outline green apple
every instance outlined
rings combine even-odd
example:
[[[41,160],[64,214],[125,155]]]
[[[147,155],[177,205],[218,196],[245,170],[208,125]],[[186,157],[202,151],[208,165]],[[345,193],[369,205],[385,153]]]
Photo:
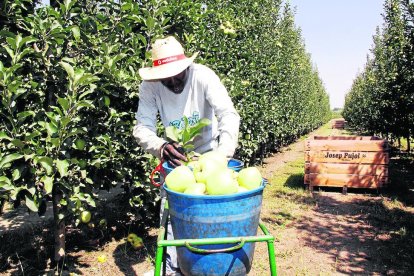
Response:
[[[78,150],[84,150],[86,143],[86,141],[82,139],[78,139],[75,141],[75,145]]]
[[[245,187],[246,189],[251,190],[256,188],[260,186],[262,182],[262,177],[260,171],[255,167],[249,167],[243,169],[239,171],[237,179],[238,181],[239,186]]]
[[[183,193],[185,189],[191,185],[192,185],[197,182],[196,181],[193,173],[189,167],[182,165],[175,168],[166,176],[165,181],[168,188],[174,191]]]
[[[193,169],[199,166],[199,162],[198,160],[194,160],[189,162],[188,161],[187,166],[190,167],[192,169]]]
[[[227,168],[217,170],[213,173],[207,176],[206,183],[206,188],[207,194],[212,195],[223,195],[236,193],[238,189],[238,184],[236,180],[235,182],[233,171]]]
[[[227,167],[228,161],[226,155],[218,151],[210,151],[203,154],[199,157],[199,161],[206,160],[210,160],[217,163],[221,166],[223,167]]]
[[[219,170],[223,169],[228,167],[227,166],[223,166],[222,163],[217,162],[213,159],[207,158],[199,159],[197,164],[193,169],[193,171],[196,181],[200,183],[206,183],[206,180],[208,176],[218,170]]]
[[[197,195],[203,195],[205,193],[206,189],[206,187],[204,183],[196,183],[186,188],[187,189],[183,192],[186,194]]]
[[[238,190],[237,193],[241,193],[243,192],[250,191],[248,189],[242,186],[238,186]]]
[[[107,260],[107,256],[104,254],[102,254],[98,256],[97,259],[99,263],[105,263]]]
[[[85,210],[86,211],[82,211],[80,216],[82,223],[88,223],[91,219],[91,213],[89,211]]]

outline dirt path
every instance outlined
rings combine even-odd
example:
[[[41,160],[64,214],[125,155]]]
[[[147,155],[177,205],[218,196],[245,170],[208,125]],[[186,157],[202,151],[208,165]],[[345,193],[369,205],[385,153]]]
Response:
[[[339,189],[333,192],[323,191],[317,191],[310,195],[314,201],[313,206],[300,210],[300,218],[282,227],[272,223],[277,212],[270,207],[271,201],[280,199],[274,195],[270,196],[265,193],[261,216],[276,239],[275,245],[278,275],[412,275],[412,267],[400,259],[403,251],[391,245],[400,243],[402,238],[398,234],[398,226],[390,225],[397,211],[400,219],[414,215],[414,208],[404,207],[402,217],[400,210],[393,209],[391,199],[378,194],[374,191],[366,191],[355,193],[351,190],[344,196]],[[265,160],[263,174],[270,179],[281,172],[291,162],[303,158],[304,154],[304,141],[301,140],[284,149],[279,153]],[[255,254],[253,271],[248,275],[263,275],[269,272],[267,265],[267,251],[264,244],[258,244]],[[405,259],[411,260],[414,255],[414,250],[407,250],[413,254]],[[342,134],[337,130],[332,130],[331,135]],[[321,134],[317,131],[311,135]]]
[[[413,268],[412,261],[414,252],[404,238],[404,231],[409,231],[413,229],[401,227],[400,222],[414,217],[414,208],[410,207],[393,206],[394,201],[382,195],[350,192],[343,196],[340,189],[334,192],[320,191],[311,194],[303,190],[303,186],[278,190],[271,186],[265,189],[261,218],[275,238],[275,246],[278,275],[412,275]],[[151,229],[145,237],[146,247],[140,250],[133,250],[122,238],[114,238],[102,246],[76,250],[74,248],[68,255],[68,271],[80,275],[141,275],[152,268],[155,256],[156,237],[159,229]],[[285,169],[293,164],[303,164],[304,148],[304,140],[300,140],[283,149],[278,153],[266,159],[262,171],[265,178],[272,179],[282,174],[290,174]],[[270,275],[267,248],[266,243],[256,243],[253,266],[249,276],[256,276]],[[25,213],[14,217],[15,227],[29,218]],[[15,265],[13,269],[6,270],[4,275],[20,275],[19,265]],[[326,134],[326,127],[324,133],[319,130],[310,135],[338,135],[341,131],[331,130]],[[299,168],[300,172],[293,176],[300,182],[303,177],[303,169]],[[108,259],[103,263],[99,263],[96,258],[103,255]],[[0,230],[7,228],[1,222]],[[405,252],[411,252],[411,256],[406,256]],[[26,274],[31,270],[26,267]],[[282,209],[286,207],[289,213]],[[281,186],[288,185],[284,182]]]

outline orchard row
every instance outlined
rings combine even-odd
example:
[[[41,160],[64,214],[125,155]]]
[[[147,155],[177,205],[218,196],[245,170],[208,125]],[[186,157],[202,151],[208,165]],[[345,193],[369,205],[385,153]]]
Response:
[[[356,78],[346,99],[343,115],[348,122],[356,128],[386,137],[391,140],[398,140],[404,137],[409,141],[413,136],[414,130],[414,17],[414,2],[402,0],[387,0],[384,4],[383,26],[377,30],[371,52],[364,69]]]
[[[283,1],[195,1],[191,0],[151,1],[103,1],[65,0],[60,4],[52,0],[54,6],[34,9],[34,0],[7,1],[1,6],[0,61],[0,90],[1,94],[0,115],[0,197],[17,205],[23,200],[30,210],[42,214],[46,208],[46,201],[52,200],[54,204],[56,246],[54,259],[60,260],[64,251],[64,230],[66,224],[79,222],[79,216],[86,210],[94,210],[99,198],[92,192],[96,189],[109,189],[120,182],[131,196],[130,203],[142,217],[155,222],[157,191],[148,185],[149,173],[158,161],[141,150],[131,136],[138,101],[139,68],[151,64],[148,48],[157,37],[173,34],[185,45],[187,53],[201,52],[196,62],[206,64],[218,73],[227,88],[242,118],[237,156],[247,165],[259,162],[267,155],[327,121],[330,115],[328,96],[304,46],[300,31],[294,24],[294,17],[291,7]]]

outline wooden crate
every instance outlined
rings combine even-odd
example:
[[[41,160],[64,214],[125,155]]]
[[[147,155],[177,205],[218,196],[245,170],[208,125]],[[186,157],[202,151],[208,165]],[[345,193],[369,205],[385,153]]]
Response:
[[[346,123],[345,119],[341,118],[342,119],[335,119],[331,120],[331,125],[332,129],[344,129],[346,125]]]
[[[347,187],[356,188],[374,188],[378,189],[387,185],[388,181],[389,147],[387,141],[374,136],[313,136],[305,140],[305,172],[304,183],[311,189],[315,186],[321,186],[342,187],[346,189]]]

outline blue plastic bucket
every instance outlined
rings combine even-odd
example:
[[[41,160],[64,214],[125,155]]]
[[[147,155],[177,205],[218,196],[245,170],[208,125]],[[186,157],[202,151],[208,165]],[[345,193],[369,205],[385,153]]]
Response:
[[[167,194],[169,205],[170,218],[174,235],[174,239],[189,239],[255,236],[257,232],[262,202],[263,186],[251,191],[229,195],[213,196],[206,195],[202,196],[182,194],[170,190],[164,185]],[[255,243],[246,243],[241,249],[227,253],[209,253],[205,254],[195,253],[184,247],[177,247],[177,255],[181,271],[186,275],[245,275],[250,271],[253,258]],[[233,247],[238,244],[220,244],[218,245],[203,245],[193,247],[203,249],[221,249]]]
[[[260,213],[262,202],[263,186],[256,189],[236,194],[215,196],[205,195],[201,196],[195,195],[189,195],[175,192],[169,189],[164,184],[163,188],[166,189],[169,206],[170,218],[174,236],[174,239],[191,239],[256,236],[260,217]],[[226,253],[209,253],[205,254],[197,253],[191,251],[185,247],[177,247],[177,256],[181,271],[186,275],[245,275],[250,271],[255,247],[255,243],[247,243],[238,250]],[[202,245],[194,247],[201,249],[223,249],[232,247],[238,244],[220,244],[218,245]],[[167,174],[173,169],[165,162],[163,166]],[[232,165],[242,165],[240,163]]]
[[[229,168],[238,172],[239,171],[243,168],[244,164],[244,162],[240,160],[236,159],[230,159],[228,162],[228,168]]]

